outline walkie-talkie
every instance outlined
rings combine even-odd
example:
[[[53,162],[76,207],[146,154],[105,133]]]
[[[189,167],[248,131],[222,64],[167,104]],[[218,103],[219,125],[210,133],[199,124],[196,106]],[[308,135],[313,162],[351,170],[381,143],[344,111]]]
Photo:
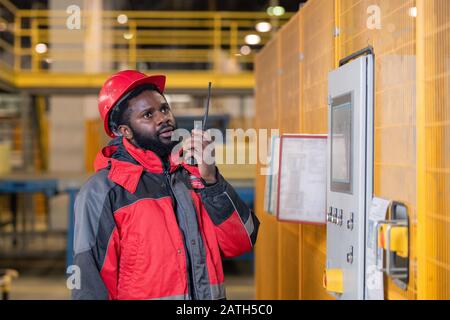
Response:
[[[206,131],[209,112],[209,107],[211,98],[212,84],[213,83],[209,82],[208,87],[208,94],[205,106],[205,111],[202,123],[202,127],[201,128],[197,127],[197,122],[194,122],[194,129],[201,129],[202,131]],[[188,162],[189,165],[197,165],[197,162],[195,158],[194,157],[190,157],[187,162]]]

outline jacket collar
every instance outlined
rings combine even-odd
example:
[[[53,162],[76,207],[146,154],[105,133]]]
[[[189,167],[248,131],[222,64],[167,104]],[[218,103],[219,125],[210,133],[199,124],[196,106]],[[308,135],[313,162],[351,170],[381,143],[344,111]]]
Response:
[[[106,146],[98,153],[94,162],[94,167],[96,172],[102,169],[110,167],[108,177],[112,181],[120,185],[131,193],[135,192],[143,171],[158,174],[164,174],[164,169],[163,162],[154,152],[138,148],[124,138],[113,140],[110,145]],[[189,165],[184,162],[180,163],[176,155],[170,157],[170,168],[169,172],[171,173],[183,166],[191,174],[199,178],[201,177],[199,172],[198,167]]]
[[[126,150],[131,156],[134,159],[149,172],[154,173],[164,173],[164,168],[163,163],[160,157],[153,152],[149,150],[145,150],[137,147],[130,143],[127,139],[123,138],[122,142]],[[179,166],[175,163],[176,159],[172,159],[170,156],[170,172],[172,172]]]

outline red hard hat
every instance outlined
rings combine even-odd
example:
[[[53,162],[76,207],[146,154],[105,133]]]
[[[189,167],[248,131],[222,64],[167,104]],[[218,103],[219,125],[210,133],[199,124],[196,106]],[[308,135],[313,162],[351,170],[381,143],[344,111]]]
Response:
[[[111,130],[109,126],[109,116],[116,103],[127,93],[131,90],[143,84],[152,84],[156,86],[161,93],[164,91],[166,78],[164,75],[160,75],[148,76],[140,72],[133,70],[124,70],[126,71],[121,71],[113,75],[105,82],[100,91],[99,96],[98,108],[101,117],[104,123],[104,128],[107,134],[111,137],[115,137],[115,134]]]

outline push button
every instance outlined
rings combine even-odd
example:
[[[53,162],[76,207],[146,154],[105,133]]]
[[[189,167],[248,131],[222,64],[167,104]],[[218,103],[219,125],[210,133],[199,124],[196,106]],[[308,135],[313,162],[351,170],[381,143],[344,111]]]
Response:
[[[332,221],[332,223],[336,224],[337,222],[338,210],[337,208],[333,208]]]
[[[332,217],[333,207],[329,207],[329,209],[327,213],[327,222],[332,222]]]
[[[340,208],[339,213],[337,219],[337,225],[342,226],[343,222],[343,210],[341,209]]]
[[[324,271],[323,280],[323,286],[327,291],[340,294],[344,293],[344,283],[343,270],[341,269],[327,269]]]
[[[354,263],[353,262],[354,255],[353,250],[354,252],[353,247],[354,246],[350,246],[349,251],[347,254],[347,262],[350,264]]]
[[[350,217],[348,221],[347,222],[347,229],[349,230],[353,230],[354,226],[354,214],[352,211],[350,214]]]

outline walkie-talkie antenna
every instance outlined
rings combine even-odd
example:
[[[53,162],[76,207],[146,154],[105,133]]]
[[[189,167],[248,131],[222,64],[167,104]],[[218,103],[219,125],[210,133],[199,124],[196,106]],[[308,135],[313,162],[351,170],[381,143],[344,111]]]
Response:
[[[207,124],[209,112],[209,108],[211,96],[212,84],[213,83],[209,82],[208,87],[208,94],[205,108],[205,112],[202,125],[202,130],[205,131],[207,127]]]
[[[213,83],[209,82],[208,89],[208,93],[207,100],[205,106],[205,112],[204,117],[202,122],[202,126],[201,130],[206,132],[208,118],[209,112],[209,107],[211,98],[212,84]],[[197,162],[194,157],[190,157],[187,161],[188,164],[191,165],[197,165]],[[199,128],[198,127],[199,124],[196,120],[194,123],[194,129],[201,129]]]

